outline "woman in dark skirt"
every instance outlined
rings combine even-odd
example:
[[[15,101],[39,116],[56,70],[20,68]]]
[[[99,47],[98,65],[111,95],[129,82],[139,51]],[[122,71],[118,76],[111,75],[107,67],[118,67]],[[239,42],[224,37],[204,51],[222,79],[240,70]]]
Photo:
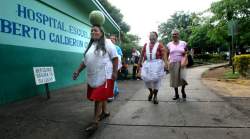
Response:
[[[187,44],[185,41],[179,40],[179,31],[176,29],[175,28],[172,32],[172,41],[167,44],[167,55],[169,63],[170,81],[170,86],[174,88],[175,92],[175,96],[174,96],[173,100],[178,100],[179,98],[178,89],[181,85],[182,89],[181,90],[183,99],[184,98],[185,100],[186,98],[185,86],[188,84],[185,78],[186,71],[187,57]]]

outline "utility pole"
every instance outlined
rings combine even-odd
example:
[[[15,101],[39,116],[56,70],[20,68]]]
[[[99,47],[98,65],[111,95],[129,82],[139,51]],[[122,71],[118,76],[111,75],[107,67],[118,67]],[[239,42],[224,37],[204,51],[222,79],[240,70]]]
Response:
[[[232,48],[231,52],[232,54],[231,58],[235,55],[234,42],[234,36],[235,32],[234,29],[235,31],[234,27],[235,29],[235,24],[234,20],[230,20],[232,21],[231,26],[231,31],[232,39],[232,43],[231,50]],[[232,58],[231,60],[232,64],[231,62],[232,66],[233,74],[235,74],[235,67],[233,63]]]
[[[235,54],[236,53],[235,40],[236,40],[235,37],[236,36],[238,32],[237,31],[237,21],[232,19],[232,21],[231,19],[228,23],[228,35],[231,36],[231,46],[230,44],[231,50],[231,59]],[[235,67],[233,63],[232,64],[231,62],[233,73],[235,73]],[[231,61],[232,62],[232,58]]]
[[[233,12],[231,8],[232,7],[227,7],[227,20],[229,24],[228,25],[229,27],[231,25],[229,25],[231,23],[228,21],[231,21],[233,17]],[[233,42],[231,46],[230,44],[229,51],[229,65],[232,66],[233,65],[232,58],[232,53],[233,55],[232,51],[233,47]],[[231,31],[231,33],[232,33],[230,27],[229,29],[229,35]],[[232,35],[232,43],[233,41],[233,34],[230,35]]]

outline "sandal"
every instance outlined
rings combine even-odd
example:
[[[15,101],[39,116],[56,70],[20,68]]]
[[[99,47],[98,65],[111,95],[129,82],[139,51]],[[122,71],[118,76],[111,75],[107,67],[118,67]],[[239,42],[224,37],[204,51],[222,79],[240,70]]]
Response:
[[[110,113],[109,112],[105,113],[107,112],[103,112],[100,116],[99,122],[100,121],[101,121],[105,119],[110,116]]]
[[[96,122],[94,122],[90,124],[85,130],[85,132],[86,132],[90,134],[94,133],[97,129],[98,127],[98,123]]]

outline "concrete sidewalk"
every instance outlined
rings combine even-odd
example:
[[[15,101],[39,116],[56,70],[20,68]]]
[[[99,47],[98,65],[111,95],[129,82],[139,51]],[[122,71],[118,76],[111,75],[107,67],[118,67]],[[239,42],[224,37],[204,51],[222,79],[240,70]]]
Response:
[[[116,139],[154,138],[165,139],[188,139],[233,139],[237,138],[242,139],[248,139],[250,135],[250,124],[249,115],[244,115],[208,89],[201,83],[201,74],[209,68],[217,65],[204,66],[193,68],[188,71],[188,76],[189,84],[186,89],[188,97],[186,102],[180,102],[172,101],[173,93],[173,89],[169,87],[169,83],[168,74],[162,83],[162,86],[159,92],[159,98],[160,102],[157,106],[147,100],[148,93],[142,81],[136,81],[132,80],[119,82],[120,94],[115,101],[109,104],[111,113],[111,117],[103,122],[98,130],[91,138]],[[84,131],[85,127],[90,123],[93,116],[93,103],[86,99],[86,89],[84,84],[70,88],[66,88],[52,93],[50,101],[44,97],[39,96],[24,101],[11,104],[0,107],[0,139],[83,139],[87,137]]]
[[[237,138],[242,139],[249,139],[250,135],[250,121],[249,116],[243,114],[239,111],[232,107],[226,102],[203,85],[201,81],[201,74],[206,70],[217,65],[208,65],[210,66],[205,66],[189,69],[188,74],[188,80],[189,84],[186,89],[187,95],[187,102],[179,101],[181,102],[172,101],[173,94],[173,89],[169,87],[169,76],[163,80],[161,88],[159,92],[159,104],[155,105],[147,100],[148,91],[144,88],[137,91],[135,95],[122,107],[121,107],[119,112],[105,123],[105,128],[100,129],[92,138],[113,139],[111,138],[124,139],[168,139],[233,139]]]
[[[45,96],[44,97],[40,96],[35,97],[22,101],[0,107],[0,139],[83,139],[87,138],[85,131],[86,126],[92,121],[94,112],[94,107],[93,102],[86,99],[86,85],[80,85],[55,91],[51,95],[51,99],[47,100]],[[120,94],[119,95],[114,102],[108,104],[111,114],[111,118],[121,109],[119,108],[128,102],[135,93],[143,87],[143,81],[125,80],[127,81],[119,81]],[[102,124],[100,130],[106,126]]]

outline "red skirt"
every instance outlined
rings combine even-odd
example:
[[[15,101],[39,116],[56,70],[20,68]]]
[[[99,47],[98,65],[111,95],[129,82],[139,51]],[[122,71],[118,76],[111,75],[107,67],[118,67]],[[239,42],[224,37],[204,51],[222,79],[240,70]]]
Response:
[[[93,88],[88,85],[87,92],[87,98],[92,101],[105,101],[109,98],[114,96],[113,89],[114,91],[114,80],[110,79],[107,80],[107,84],[106,86],[106,82],[102,85],[96,88]]]

